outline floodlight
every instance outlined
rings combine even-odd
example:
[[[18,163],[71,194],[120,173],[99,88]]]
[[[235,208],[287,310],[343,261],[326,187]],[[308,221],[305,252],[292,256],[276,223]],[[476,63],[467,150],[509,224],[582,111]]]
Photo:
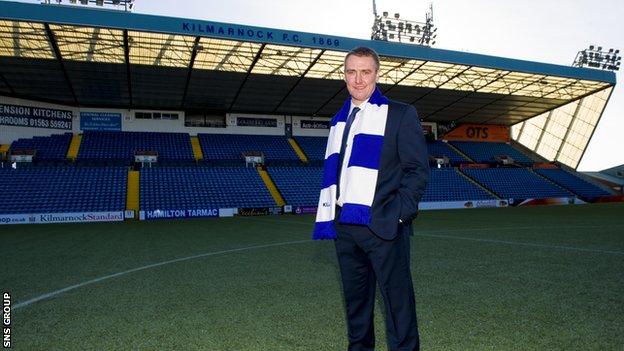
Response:
[[[433,40],[432,35],[435,31],[432,21],[433,16],[427,13],[426,22],[419,22],[401,19],[400,13],[396,12],[393,17],[388,17],[388,11],[382,12],[382,16],[378,16],[374,7],[373,12],[375,16],[374,23],[372,29],[371,39],[376,40],[388,40],[400,42],[411,42],[420,45],[429,45]]]

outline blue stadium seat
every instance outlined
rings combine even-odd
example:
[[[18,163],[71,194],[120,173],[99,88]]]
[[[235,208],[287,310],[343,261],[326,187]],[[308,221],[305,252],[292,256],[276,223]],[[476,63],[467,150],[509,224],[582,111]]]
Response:
[[[159,162],[194,162],[195,158],[193,152],[189,134],[185,133],[132,132],[90,131],[86,131],[83,136],[77,159],[80,161],[116,161],[128,164],[134,162],[134,152],[137,150],[146,150],[158,152],[158,158]]]
[[[125,210],[127,179],[127,169],[122,167],[108,168],[76,167],[21,167],[17,169],[5,168],[0,169],[0,213],[5,214],[34,213],[117,211]]]
[[[285,162],[292,163],[300,163],[299,158],[289,143],[285,136],[255,135],[212,134],[198,134],[198,136],[204,157],[204,160],[213,161],[237,161],[244,162],[242,152],[256,151],[264,153],[266,164]]]
[[[426,202],[455,201],[482,200],[494,199],[496,198],[458,172],[456,168],[445,168],[435,169],[431,169],[430,179],[428,185],[421,201]]]
[[[318,204],[319,194],[322,183],[323,171],[322,167],[270,167],[268,171],[275,184],[284,198],[287,204],[295,206],[315,206]]]
[[[599,187],[569,172],[562,169],[536,169],[535,172],[545,177],[578,195],[583,198],[591,201],[600,196],[609,196],[611,194]]]
[[[32,138],[26,139],[21,138],[15,141],[11,145],[10,150],[15,150],[32,149],[36,150],[35,161],[61,161],[65,160],[73,135],[71,132],[58,135],[54,135],[43,137],[36,136]]]
[[[563,197],[573,197],[574,195],[568,191],[534,173],[530,170],[526,168],[502,168],[472,169],[469,168],[461,170],[466,174],[499,196],[504,199],[517,199]]]
[[[140,208],[145,211],[166,210],[227,208],[261,207],[272,207],[276,206],[275,202],[263,182],[255,168],[233,167],[155,167],[142,169],[140,173]]]
[[[506,143],[494,142],[479,142],[457,141],[450,141],[451,144],[476,162],[481,163],[496,163],[496,157],[501,156],[508,156],[514,159],[515,162],[522,164],[532,164],[534,161],[519,151],[515,149],[510,145]]]
[[[429,156],[435,157],[438,156],[447,156],[451,164],[456,164],[466,162],[471,162],[463,156],[458,153],[453,149],[445,142],[438,140],[439,141],[427,142],[428,152]]]
[[[325,157],[326,148],[327,142],[327,137],[318,137],[300,136],[294,137],[294,138],[306,155],[310,161],[323,161]]]

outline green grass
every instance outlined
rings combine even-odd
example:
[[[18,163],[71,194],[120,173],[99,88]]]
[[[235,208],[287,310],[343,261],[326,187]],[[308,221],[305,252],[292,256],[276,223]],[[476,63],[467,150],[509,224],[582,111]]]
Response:
[[[117,276],[70,290],[12,310],[12,341],[14,350],[331,350],[346,350],[346,331],[337,264],[332,242],[309,242],[313,218],[309,216],[268,216],[264,217],[92,224],[11,226],[0,227],[3,257],[0,287],[11,291],[14,306],[30,299],[100,277],[172,259],[217,252],[210,255],[174,262]],[[412,243],[412,263],[423,350],[622,350],[624,335],[624,204],[442,211],[424,211],[417,222]],[[376,323],[379,350],[386,350],[381,300],[378,304]],[[288,243],[274,246],[249,248],[274,243]]]

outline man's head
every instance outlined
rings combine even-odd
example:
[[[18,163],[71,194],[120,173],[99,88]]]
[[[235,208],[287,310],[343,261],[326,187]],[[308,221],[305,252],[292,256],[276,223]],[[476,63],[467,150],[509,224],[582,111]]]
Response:
[[[359,105],[370,97],[375,89],[378,78],[379,66],[379,57],[375,51],[366,47],[359,47],[349,52],[345,58],[344,71],[347,88],[355,105]]]

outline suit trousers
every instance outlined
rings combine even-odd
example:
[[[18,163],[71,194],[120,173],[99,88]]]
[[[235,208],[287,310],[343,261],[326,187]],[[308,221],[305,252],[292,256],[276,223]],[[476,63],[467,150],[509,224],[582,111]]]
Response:
[[[410,269],[410,235],[400,224],[397,235],[393,240],[386,240],[377,236],[366,226],[340,224],[336,220],[335,225],[337,233],[335,244],[341,275],[342,284],[345,301],[348,332],[349,351],[374,350],[375,340],[373,320],[376,288],[378,282],[385,306],[386,326],[389,350],[404,351],[419,350],[419,338],[416,315],[414,292]]]

